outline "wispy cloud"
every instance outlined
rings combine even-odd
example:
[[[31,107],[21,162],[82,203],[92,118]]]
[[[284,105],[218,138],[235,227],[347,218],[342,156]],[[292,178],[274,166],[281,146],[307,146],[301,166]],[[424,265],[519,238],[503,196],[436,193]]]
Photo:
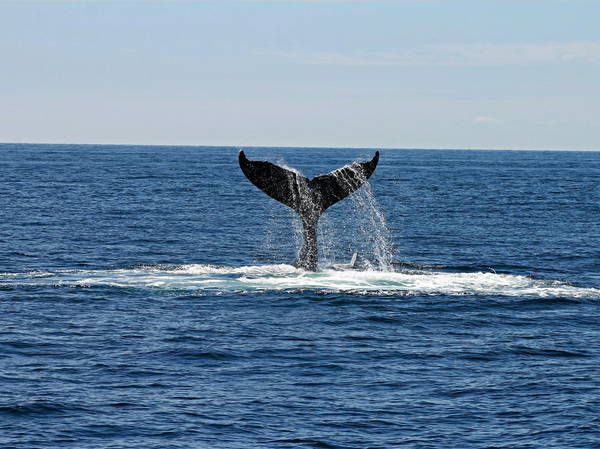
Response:
[[[473,119],[473,123],[480,124],[497,124],[501,121],[497,119],[492,117],[486,116],[478,116]]]
[[[480,66],[576,63],[583,64],[600,63],[600,41],[572,41],[566,42],[524,43],[510,44],[477,43],[473,44],[448,44],[424,45],[393,52],[355,52],[351,53],[337,52],[296,52],[274,51],[261,53],[288,59],[294,63],[305,64],[358,66]]]

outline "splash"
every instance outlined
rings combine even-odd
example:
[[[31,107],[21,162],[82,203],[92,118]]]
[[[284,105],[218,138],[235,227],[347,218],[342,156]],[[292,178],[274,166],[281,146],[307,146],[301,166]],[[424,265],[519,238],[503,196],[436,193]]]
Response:
[[[354,252],[359,253],[361,265],[367,269],[383,271],[392,271],[393,253],[389,229],[387,227],[385,217],[361,166],[357,164],[352,164],[333,171],[329,174],[338,180],[339,184],[348,186],[348,190],[353,190],[358,181],[361,187],[344,200],[336,203],[320,215],[316,229],[320,264],[320,268],[331,268],[335,263],[348,262]],[[314,192],[311,192],[303,174],[297,169],[288,166],[279,159],[278,164],[283,168],[300,176],[288,177],[289,191],[293,193],[293,204],[303,204],[305,209],[314,210],[317,215],[321,208],[319,198],[314,197]],[[292,223],[293,238],[298,258],[302,259],[302,252],[307,250],[302,246],[306,240],[306,226],[297,214],[290,214]],[[269,229],[266,234],[271,237],[272,233]]]
[[[392,271],[393,250],[390,232],[387,226],[385,217],[373,192],[371,184],[367,182],[350,198],[353,216],[358,228],[357,233],[358,241],[364,242],[362,249],[363,257],[368,268],[373,268],[383,271]]]
[[[344,253],[344,262],[348,261],[353,252],[358,252],[364,267],[368,269],[388,272],[392,271],[393,251],[390,232],[387,226],[385,217],[377,200],[371,185],[354,166],[344,167],[353,172],[354,177],[362,177],[364,184],[344,202],[339,203],[332,207],[331,214],[323,213],[327,218],[320,223],[321,240],[324,251],[324,266],[331,266],[338,261],[337,254]],[[331,173],[338,178],[341,182],[350,184],[354,181],[352,175],[348,176],[348,171],[336,170]]]
[[[314,273],[295,268],[290,265],[272,265],[235,267],[193,264],[173,266],[143,266],[127,269],[103,270],[69,270],[53,272],[7,273],[0,274],[0,286],[102,287],[150,290],[167,293],[183,293],[201,296],[271,292],[287,292],[342,293],[367,295],[418,296],[451,296],[480,295],[547,298],[552,297],[583,298],[600,299],[600,289],[579,287],[561,281],[537,279],[525,276],[487,272],[454,273],[421,271],[386,272],[371,270],[362,271],[352,270],[342,271],[330,270]]]

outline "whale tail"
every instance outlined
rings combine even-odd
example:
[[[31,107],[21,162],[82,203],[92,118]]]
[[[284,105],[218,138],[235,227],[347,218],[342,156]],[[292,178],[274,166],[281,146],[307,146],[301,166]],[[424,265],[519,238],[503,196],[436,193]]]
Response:
[[[372,160],[365,162],[354,162],[327,174],[318,176],[310,180],[295,171],[278,166],[267,161],[256,161],[247,159],[243,151],[239,152],[239,164],[244,175],[258,188],[271,197],[296,211],[302,220],[304,229],[304,243],[294,266],[316,272],[318,259],[316,232],[316,228],[319,217],[326,209],[350,195],[363,185],[375,171],[379,160],[378,150]]]

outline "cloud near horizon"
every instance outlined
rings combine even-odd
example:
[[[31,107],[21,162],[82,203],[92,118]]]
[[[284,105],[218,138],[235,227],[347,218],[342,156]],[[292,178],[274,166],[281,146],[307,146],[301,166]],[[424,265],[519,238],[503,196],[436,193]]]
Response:
[[[497,119],[492,117],[486,116],[478,116],[473,119],[473,122],[477,124],[495,124],[502,123]]]
[[[600,41],[573,41],[569,42],[557,42],[502,44],[483,43],[465,44],[449,44],[423,45],[400,51],[392,52],[357,52],[353,53],[333,52],[302,52],[264,51],[259,54],[281,57],[299,64],[357,66],[480,66],[547,64],[567,63],[590,64],[600,63]]]

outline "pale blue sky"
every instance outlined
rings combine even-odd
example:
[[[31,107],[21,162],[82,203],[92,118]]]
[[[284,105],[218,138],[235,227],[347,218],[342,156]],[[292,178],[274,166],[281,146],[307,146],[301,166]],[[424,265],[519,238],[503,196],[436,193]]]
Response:
[[[150,1],[0,1],[0,142],[31,142],[283,146],[431,148],[600,149],[600,0],[392,0]]]

